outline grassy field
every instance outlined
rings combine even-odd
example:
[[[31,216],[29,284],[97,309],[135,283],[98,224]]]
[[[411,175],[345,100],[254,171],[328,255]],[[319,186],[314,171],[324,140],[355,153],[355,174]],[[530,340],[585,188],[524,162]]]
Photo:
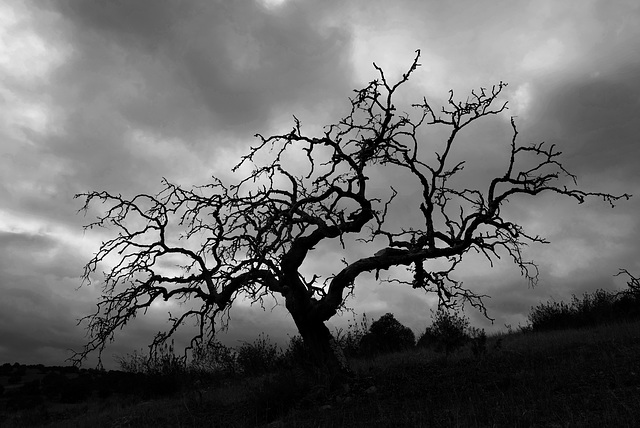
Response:
[[[430,350],[415,350],[382,356],[374,359],[352,361],[357,377],[347,385],[331,388],[328,382],[313,383],[298,371],[290,370],[254,378],[233,380],[222,386],[184,386],[183,391],[171,397],[154,400],[130,396],[114,395],[102,400],[95,397],[85,403],[64,405],[44,403],[32,409],[6,414],[0,425],[4,427],[40,426],[59,427],[247,427],[258,426],[281,427],[624,427],[640,427],[640,322],[635,322],[577,330],[569,330],[540,333],[514,333],[489,338],[485,355],[476,357],[467,348],[447,358]]]

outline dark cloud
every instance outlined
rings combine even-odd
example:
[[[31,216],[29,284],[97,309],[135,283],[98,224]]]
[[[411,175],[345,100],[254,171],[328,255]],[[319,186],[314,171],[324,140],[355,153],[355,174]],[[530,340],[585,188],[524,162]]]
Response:
[[[639,150],[637,139],[632,137],[640,132],[640,125],[636,117],[640,107],[640,66],[631,66],[625,63],[624,70],[597,76],[581,75],[562,81],[543,92],[534,112],[540,126],[553,131],[554,137],[561,144],[576,172],[580,174],[586,173],[597,174],[623,173],[638,180],[636,155]],[[640,182],[628,183],[636,187]]]
[[[47,251],[56,245],[56,241],[46,236],[35,234],[25,234],[12,232],[0,231],[0,242],[2,242],[3,247],[10,249],[7,253],[13,252],[18,253],[30,253],[36,251]]]
[[[286,13],[270,13],[254,2],[130,2],[75,1],[51,2],[53,10],[62,13],[66,26],[63,31],[71,53],[67,61],[51,75],[46,91],[55,100],[60,119],[61,133],[33,135],[34,152],[28,164],[49,159],[62,170],[50,184],[54,189],[53,194],[65,197],[91,189],[155,191],[162,176],[193,183],[188,175],[211,168],[223,148],[246,147],[253,142],[253,133],[282,129],[281,118],[296,113],[303,119],[325,117],[338,100],[342,102],[351,87],[349,30],[329,22],[332,11],[331,4],[302,3]],[[35,206],[28,208],[27,194],[16,198],[26,209],[61,213],[60,217],[71,218],[69,207],[74,205],[73,200],[64,205],[34,201]]]
[[[123,44],[137,43],[141,48],[154,48],[169,39],[177,26],[190,14],[195,3],[186,1],[167,1],[141,0],[133,2],[122,0],[109,1],[91,0],[63,0],[57,3],[61,12],[68,16],[82,28],[84,33],[94,31],[103,31]]]
[[[30,364],[62,364],[70,355],[68,349],[81,345],[84,333],[76,327],[76,320],[91,308],[92,304],[80,299],[81,292],[73,298],[69,298],[75,288],[70,281],[58,281],[50,276],[29,273],[11,274],[4,269],[0,276],[4,296],[0,301],[0,335],[2,339],[0,346],[0,360]],[[44,348],[49,351],[41,352]]]
[[[68,1],[61,8],[75,27],[75,46],[80,52],[79,61],[95,61],[97,66],[112,68],[114,62],[127,69],[133,76],[117,76],[125,79],[132,77],[140,80],[140,96],[130,102],[126,109],[128,119],[157,128],[179,128],[177,134],[184,137],[195,130],[229,130],[239,133],[245,138],[263,129],[278,110],[285,107],[293,113],[294,106],[316,110],[336,95],[342,95],[351,82],[348,62],[349,34],[342,28],[323,24],[323,19],[331,10],[328,6],[303,3],[284,14],[270,14],[254,2],[139,2]],[[97,77],[107,80],[116,78],[113,73],[103,72]],[[183,127],[178,121],[186,121]],[[115,82],[104,82],[110,86]]]
[[[3,272],[15,275],[14,281],[19,282],[19,275],[31,275],[35,277],[49,275],[58,280],[70,279],[77,280],[82,272],[78,267],[78,263],[84,255],[80,253],[78,249],[60,242],[59,237],[43,233],[32,233],[0,232],[0,266]],[[12,281],[5,278],[4,284],[10,285]]]

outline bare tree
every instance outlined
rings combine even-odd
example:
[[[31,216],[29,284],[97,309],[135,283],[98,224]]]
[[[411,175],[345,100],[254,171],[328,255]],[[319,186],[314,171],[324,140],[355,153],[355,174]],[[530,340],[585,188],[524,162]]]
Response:
[[[108,206],[88,228],[108,226],[116,228],[118,235],[106,241],[85,267],[84,280],[89,283],[101,264],[111,262],[102,284],[102,294],[96,312],[80,320],[87,323],[88,343],[73,359],[80,363],[92,350],[101,352],[117,330],[157,301],[179,301],[180,314],[169,316],[170,328],[155,337],[151,349],[165,342],[188,319],[200,327],[194,343],[212,337],[235,301],[245,298],[262,303],[265,297],[281,296],[315,362],[330,370],[347,370],[346,362],[325,323],[342,309],[360,274],[402,267],[410,274],[388,279],[436,294],[444,307],[469,303],[485,313],[482,297],[450,276],[471,249],[485,255],[489,262],[507,254],[533,284],[539,275],[535,263],[523,259],[522,248],[529,243],[546,243],[542,237],[528,235],[521,226],[502,217],[501,206],[511,197],[554,192],[582,202],[588,197],[598,197],[611,204],[630,195],[616,196],[573,189],[576,178],[558,160],[561,153],[551,144],[519,145],[513,118],[509,160],[503,173],[477,188],[456,188],[449,182],[463,170],[465,163],[452,160],[452,149],[460,132],[477,120],[504,112],[507,103],[495,105],[505,83],[473,92],[465,101],[456,101],[452,90],[446,105],[437,112],[425,98],[414,106],[415,116],[396,110],[393,97],[419,66],[419,50],[407,72],[395,84],[388,81],[382,69],[373,64],[380,77],[354,93],[349,114],[336,123],[325,127],[322,135],[313,137],[303,134],[300,121],[296,117],[291,132],[267,137],[257,134],[258,142],[233,170],[252,164],[253,171],[236,184],[227,185],[215,177],[207,185],[186,189],[163,180],[163,189],[156,195],[141,194],[129,199],[102,191],[82,194],[85,212],[96,199]],[[421,197],[412,209],[420,220],[418,225],[399,225],[387,215],[397,203],[398,192],[391,186],[384,195],[369,185],[371,175],[394,169],[413,179],[409,185],[420,190]],[[308,274],[302,267],[316,246],[330,241],[340,243],[345,256],[331,275]],[[431,124],[448,128],[448,136],[435,156],[422,140],[421,129]],[[347,261],[349,245],[370,251],[367,256]],[[432,269],[424,262],[443,261],[446,268]],[[181,267],[167,268],[170,260]],[[303,155],[289,161],[293,152]]]
[[[613,276],[624,276],[628,277],[627,284],[627,289],[617,294],[624,294],[631,295],[640,296],[640,277],[637,277],[632,274],[626,269],[620,269],[618,273]]]

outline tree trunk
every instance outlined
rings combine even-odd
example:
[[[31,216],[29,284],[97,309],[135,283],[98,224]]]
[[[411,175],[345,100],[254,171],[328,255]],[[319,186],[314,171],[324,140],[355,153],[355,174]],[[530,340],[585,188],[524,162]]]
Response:
[[[342,378],[351,376],[351,370],[342,350],[322,320],[313,320],[303,314],[299,316],[292,314],[300,335],[301,335],[311,363],[316,370],[323,374]]]

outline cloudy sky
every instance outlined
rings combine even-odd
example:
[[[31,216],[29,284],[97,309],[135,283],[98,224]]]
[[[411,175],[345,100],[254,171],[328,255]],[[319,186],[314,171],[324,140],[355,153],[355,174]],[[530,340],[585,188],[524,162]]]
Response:
[[[553,142],[563,151],[565,164],[585,190],[640,194],[640,6],[636,0],[496,0],[492,1],[262,0],[134,0],[4,0],[0,8],[0,362],[63,364],[70,348],[79,349],[85,336],[75,319],[94,310],[98,290],[79,286],[82,269],[105,235],[81,230],[90,219],[76,213],[82,204],[73,194],[95,189],[130,195],[159,190],[162,176],[183,185],[204,184],[211,175],[229,177],[229,169],[254,141],[253,134],[289,131],[294,113],[309,133],[347,113],[349,92],[374,78],[373,60],[395,78],[407,68],[417,48],[422,50],[421,64],[403,96],[417,102],[424,95],[439,103],[452,88],[461,96],[480,86],[509,81],[504,97],[511,110],[479,127],[467,158],[475,159],[478,178],[497,167],[509,144],[508,115],[516,115],[522,142]],[[492,327],[475,312],[468,313],[476,325],[492,330],[524,324],[531,305],[553,298],[558,300],[598,288],[622,288],[625,282],[613,276],[621,267],[640,274],[639,197],[613,208],[595,200],[580,204],[548,196],[511,202],[508,212],[532,233],[546,236],[552,244],[533,246],[526,252],[541,268],[540,284],[532,290],[506,258],[492,269],[482,259],[470,257],[456,276],[476,291],[493,296],[485,303],[496,322]],[[417,333],[429,324],[433,298],[410,289],[362,281],[350,306],[375,318],[389,311]],[[292,321],[281,307],[262,309],[239,306],[224,340],[233,346],[264,331],[280,342],[295,333]],[[152,313],[119,334],[105,357],[142,348],[156,330],[164,328],[163,313]]]

